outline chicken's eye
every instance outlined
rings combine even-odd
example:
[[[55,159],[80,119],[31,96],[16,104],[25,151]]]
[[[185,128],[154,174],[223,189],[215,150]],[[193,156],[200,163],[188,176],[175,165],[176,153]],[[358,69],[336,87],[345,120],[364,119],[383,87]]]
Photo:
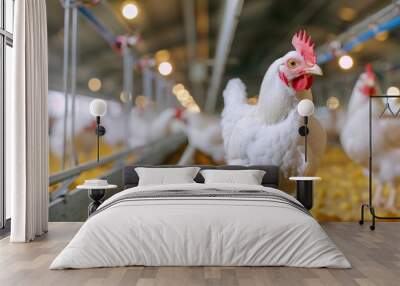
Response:
[[[292,69],[297,67],[297,62],[293,59],[289,59],[287,62],[287,66]]]

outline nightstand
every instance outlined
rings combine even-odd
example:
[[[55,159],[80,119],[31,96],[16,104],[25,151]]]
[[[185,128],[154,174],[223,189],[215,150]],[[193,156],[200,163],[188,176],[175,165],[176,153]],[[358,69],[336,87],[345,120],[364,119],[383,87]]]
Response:
[[[296,181],[296,197],[298,201],[302,203],[305,208],[309,210],[312,209],[313,205],[313,187],[314,181],[318,181],[322,179],[319,177],[309,177],[303,176],[305,177],[290,177],[289,180]]]
[[[104,185],[100,186],[90,185],[84,184],[86,185],[81,185],[77,186],[77,189],[84,189],[88,190],[88,194],[89,198],[93,201],[89,204],[88,209],[88,216],[89,216],[94,212],[96,211],[99,206],[100,206],[104,199],[106,190],[109,190],[117,188],[117,185]]]

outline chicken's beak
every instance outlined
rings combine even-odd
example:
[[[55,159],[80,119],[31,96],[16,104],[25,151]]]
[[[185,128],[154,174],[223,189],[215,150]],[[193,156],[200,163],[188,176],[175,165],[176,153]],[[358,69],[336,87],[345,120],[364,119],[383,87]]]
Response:
[[[322,70],[319,66],[315,64],[315,65],[312,66],[312,67],[305,69],[305,71],[307,74],[318,75],[322,76],[323,74]]]

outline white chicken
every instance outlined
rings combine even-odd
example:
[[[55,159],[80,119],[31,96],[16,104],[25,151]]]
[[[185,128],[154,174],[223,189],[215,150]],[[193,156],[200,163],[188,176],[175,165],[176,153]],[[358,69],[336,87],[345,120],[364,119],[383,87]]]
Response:
[[[345,122],[346,117],[346,113],[344,109],[338,108],[333,110],[327,107],[321,106],[316,109],[314,115],[316,119],[320,122],[327,134],[328,140],[337,142],[336,141],[339,139],[341,131]]]
[[[129,137],[129,143],[130,147],[143,146],[147,144],[158,140],[169,135],[178,131],[173,128],[174,121],[179,119],[180,114],[177,110],[173,108],[169,108],[164,110],[159,114],[151,107],[140,108],[136,107],[131,111],[131,120]]]
[[[400,122],[394,118],[389,114],[382,114],[384,107],[384,101],[380,99],[375,99],[371,101],[372,111],[371,113],[373,157],[372,172],[376,187],[374,198],[374,203],[380,205],[383,203],[382,196],[382,190],[385,183],[388,187],[389,191],[389,195],[385,206],[389,209],[395,209],[396,191],[395,184],[400,182]],[[369,156],[369,96],[379,94],[379,87],[378,82],[372,68],[368,65],[365,72],[361,74],[355,85],[349,102],[346,122],[341,133],[341,143],[346,153],[351,159],[365,168],[365,172],[368,176]]]
[[[222,136],[222,132],[220,124],[221,121],[219,117],[196,112],[193,112],[186,110],[183,115],[183,119],[186,121],[185,126],[185,131],[189,140],[189,144],[204,153],[208,155],[212,158],[214,162],[218,163],[224,161],[224,149]]]
[[[314,45],[309,35],[303,30],[294,35],[292,41],[295,51],[290,51],[284,56],[276,60],[268,69],[262,82],[257,105],[247,105],[247,97],[244,84],[238,79],[230,80],[223,94],[225,106],[222,115],[222,128],[226,158],[229,164],[248,165],[252,164],[275,165],[279,166],[284,178],[295,175],[310,175],[315,174],[319,162],[324,152],[326,144],[326,133],[316,119],[311,117],[309,121],[308,159],[305,163],[304,154],[304,138],[299,135],[298,130],[303,120],[297,113],[297,105],[300,99],[312,99],[311,88],[313,81],[313,75],[322,75],[322,71],[316,63],[316,57],[314,51]]]

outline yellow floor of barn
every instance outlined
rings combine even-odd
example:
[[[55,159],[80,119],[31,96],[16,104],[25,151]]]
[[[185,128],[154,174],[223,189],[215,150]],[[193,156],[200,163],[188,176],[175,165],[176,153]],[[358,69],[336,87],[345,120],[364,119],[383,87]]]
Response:
[[[312,213],[317,220],[322,221],[358,221],[360,218],[360,205],[364,202],[368,202],[368,178],[364,173],[363,168],[349,159],[343,150],[340,146],[329,146],[318,171],[317,175],[321,177],[322,181],[316,183],[314,191],[314,205]],[[400,207],[397,203],[397,211],[386,210],[382,207],[377,209],[378,214],[383,215],[400,215]],[[387,190],[384,190],[384,196],[387,196]]]
[[[358,221],[360,218],[360,203],[368,201],[368,179],[365,175],[362,167],[349,159],[339,145],[330,145],[327,149],[317,175],[321,177],[322,181],[316,182],[314,194],[314,206],[311,212],[315,218],[320,221]],[[196,164],[204,165],[225,164],[221,163],[212,162],[210,158],[197,150],[194,160]],[[93,170],[95,173],[85,172],[72,187],[80,183],[85,179],[95,177],[104,172],[110,166],[105,166],[105,168]],[[382,207],[377,208],[379,215],[400,215],[400,201],[398,198],[397,203],[397,211],[390,210],[386,210]],[[166,164],[176,164],[184,148],[184,146],[164,163]],[[384,195],[387,196],[387,190],[384,190]]]

